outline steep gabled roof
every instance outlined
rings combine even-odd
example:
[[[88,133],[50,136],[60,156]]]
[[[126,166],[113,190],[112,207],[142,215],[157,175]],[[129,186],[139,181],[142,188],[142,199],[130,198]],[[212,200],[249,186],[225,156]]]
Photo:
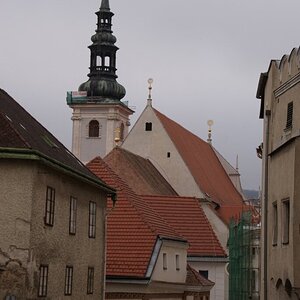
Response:
[[[177,232],[185,237],[188,241],[190,246],[188,249],[188,256],[222,257],[226,257],[226,254],[214,232],[199,202],[199,199],[191,197],[171,196],[142,196],[146,203],[167,221]]]
[[[152,254],[157,238],[168,238],[185,242],[185,239],[172,228],[168,224],[164,219],[160,216],[139,196],[115,173],[111,169],[99,156],[87,164],[87,167],[106,182],[117,190],[118,200],[114,208],[112,208],[108,215],[107,234],[107,276],[143,278],[145,277]]]
[[[144,158],[120,147],[115,147],[104,159],[104,161],[138,194],[161,195],[178,195],[172,187],[150,161],[150,160]]]
[[[45,128],[36,120],[21,106],[11,97],[4,90],[0,89],[0,157],[9,157],[33,159],[37,159],[52,166],[65,171],[72,175],[81,177],[81,178],[100,186],[109,192],[115,193],[87,168],[61,143]]]
[[[220,206],[219,214],[228,224],[230,220],[222,216],[222,207],[228,206],[242,209],[243,203],[243,199],[232,183],[210,144],[204,141],[174,121],[170,119],[155,109],[153,109],[156,115],[162,124],[170,138],[174,144],[185,163],[189,169],[194,179],[201,191],[205,193],[209,198]]]

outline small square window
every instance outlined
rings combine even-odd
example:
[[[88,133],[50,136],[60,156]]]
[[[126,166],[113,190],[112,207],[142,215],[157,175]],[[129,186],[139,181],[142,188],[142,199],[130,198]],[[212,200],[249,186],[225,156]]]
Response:
[[[146,122],[145,125],[145,131],[152,131],[152,123],[150,122]]]
[[[44,221],[46,225],[53,226],[54,224],[54,219],[55,201],[55,189],[51,187],[48,186],[47,188],[46,195],[46,201],[45,214]]]
[[[41,265],[39,269],[39,284],[38,293],[38,297],[45,297],[47,296],[47,292],[48,276],[48,265]]]
[[[88,270],[87,287],[87,294],[93,294],[94,288],[94,267],[89,267]]]
[[[208,279],[208,270],[199,270],[199,274],[205,278]]]

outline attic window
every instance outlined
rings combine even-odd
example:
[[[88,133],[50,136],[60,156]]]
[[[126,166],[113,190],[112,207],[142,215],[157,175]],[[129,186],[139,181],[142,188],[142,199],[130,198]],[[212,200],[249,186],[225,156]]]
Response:
[[[145,125],[145,131],[152,131],[152,122],[146,122]]]
[[[167,152],[167,158],[170,158],[171,154],[170,152]]]
[[[293,102],[289,102],[287,108],[287,116],[286,125],[286,129],[288,129],[292,127],[293,119]]]

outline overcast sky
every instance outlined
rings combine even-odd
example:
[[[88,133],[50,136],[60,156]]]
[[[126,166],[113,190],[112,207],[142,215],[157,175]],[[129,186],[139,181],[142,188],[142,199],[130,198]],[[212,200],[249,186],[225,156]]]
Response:
[[[110,0],[111,9],[115,14],[113,21],[114,35],[118,38],[117,45],[120,49],[117,56],[118,80],[128,90],[125,98],[136,111],[132,125],[146,105],[147,92],[147,78],[154,77],[153,92],[153,106],[203,139],[207,139],[207,120],[213,119],[213,144],[229,162],[234,165],[238,154],[243,187],[258,189],[260,185],[261,162],[256,156],[255,148],[262,142],[262,121],[258,119],[259,107],[259,100],[255,98],[259,74],[266,71],[271,59],[279,59],[285,54],[289,54],[293,47],[299,47],[299,22],[300,0],[205,0]],[[1,0],[0,9],[0,87],[5,90],[70,149],[72,129],[71,110],[65,103],[66,91],[77,90],[81,83],[87,80],[90,53],[87,46],[91,44],[90,38],[96,28],[96,12],[100,5],[100,0]]]

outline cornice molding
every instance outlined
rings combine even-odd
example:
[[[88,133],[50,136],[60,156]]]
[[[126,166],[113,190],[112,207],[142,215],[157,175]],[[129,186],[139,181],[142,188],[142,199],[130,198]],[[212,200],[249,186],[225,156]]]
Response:
[[[279,97],[280,96],[290,89],[296,85],[300,82],[300,73],[298,73],[283,84],[275,90],[274,91],[275,98]]]

